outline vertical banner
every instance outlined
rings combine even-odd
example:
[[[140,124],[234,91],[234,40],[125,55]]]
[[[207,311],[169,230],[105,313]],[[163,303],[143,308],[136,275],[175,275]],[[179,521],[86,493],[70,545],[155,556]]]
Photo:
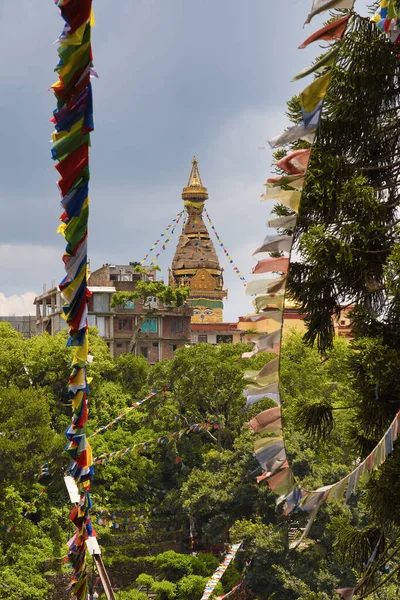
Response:
[[[90,520],[89,511],[91,506],[90,485],[94,473],[91,449],[86,437],[88,381],[86,371],[88,355],[88,328],[87,319],[89,291],[87,285],[87,234],[89,207],[89,156],[90,134],[93,129],[93,118],[91,76],[95,74],[92,63],[91,28],[94,22],[92,10],[92,0],[55,0],[65,24],[58,41],[59,61],[55,69],[59,78],[52,86],[57,102],[52,118],[55,128],[52,138],[52,159],[57,161],[56,168],[60,176],[58,183],[61,195],[62,213],[58,230],[64,237],[67,243],[63,258],[66,274],[59,287],[64,301],[63,316],[69,326],[69,339],[67,345],[73,347],[72,371],[68,383],[68,394],[72,404],[73,413],[71,425],[66,432],[68,443],[66,450],[73,460],[69,473],[76,484],[79,500],[69,516],[77,530],[69,543],[69,560],[73,571],[70,589],[75,600],[87,600],[86,540],[94,534]]]

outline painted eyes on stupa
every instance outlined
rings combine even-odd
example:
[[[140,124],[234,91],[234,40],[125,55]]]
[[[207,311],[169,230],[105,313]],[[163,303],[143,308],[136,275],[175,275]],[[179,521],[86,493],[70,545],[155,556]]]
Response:
[[[194,310],[194,314],[197,315],[202,315],[209,316],[214,314],[214,312],[213,310],[208,308],[204,309],[195,308]]]

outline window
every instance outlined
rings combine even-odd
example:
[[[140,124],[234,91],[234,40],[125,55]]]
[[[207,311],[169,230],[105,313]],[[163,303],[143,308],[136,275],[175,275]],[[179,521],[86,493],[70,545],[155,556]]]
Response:
[[[110,277],[110,281],[117,281],[118,277],[116,274],[111,274]]]
[[[198,343],[207,343],[208,339],[208,336],[206,335],[198,335]]]
[[[110,294],[106,293],[96,293],[96,291],[93,295],[93,312],[98,313],[110,312],[110,305],[109,298]]]
[[[149,351],[148,347],[140,347],[140,352],[141,356],[142,356],[147,359],[148,357],[148,349]]]
[[[171,344],[169,347],[171,352],[175,352],[177,348],[177,345],[175,344]]]
[[[183,320],[181,319],[174,319],[171,323],[171,332],[174,333],[182,333],[183,331]]]
[[[118,348],[122,348],[122,343],[117,343],[116,346]]]
[[[151,333],[156,333],[157,331],[157,319],[146,319],[143,323],[141,329],[142,332]]]
[[[119,330],[126,331],[131,331],[133,327],[131,318],[125,318],[123,319],[119,319],[118,324],[118,326]]]
[[[346,326],[346,321],[343,319],[340,321],[340,325],[344,326],[345,324]]]
[[[125,274],[119,274],[118,277],[118,281],[127,282],[133,281],[132,280],[132,275],[131,273],[127,273]]]
[[[96,316],[92,314],[89,314],[88,317],[88,325],[91,327],[95,327],[96,325]]]
[[[217,336],[216,340],[217,344],[224,343],[232,343],[233,341],[233,336],[231,335],[217,335]]]
[[[153,342],[152,345],[153,348],[158,348],[159,345],[158,342]]]
[[[99,336],[101,337],[105,337],[106,336],[105,325],[105,317],[103,317],[97,316],[97,328],[99,332]]]

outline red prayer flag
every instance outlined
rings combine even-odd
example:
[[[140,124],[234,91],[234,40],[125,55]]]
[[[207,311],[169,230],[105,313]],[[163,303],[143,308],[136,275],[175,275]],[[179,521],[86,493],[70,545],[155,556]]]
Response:
[[[311,43],[315,41],[322,40],[331,41],[329,40],[341,39],[345,31],[349,17],[349,15],[348,15],[330,23],[317,31],[306,39],[298,48],[303,49]]]

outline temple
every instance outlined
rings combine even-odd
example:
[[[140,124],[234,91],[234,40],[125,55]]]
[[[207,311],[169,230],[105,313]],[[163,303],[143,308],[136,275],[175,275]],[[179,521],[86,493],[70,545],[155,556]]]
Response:
[[[193,306],[194,312],[192,318],[192,323],[214,323],[223,321],[223,300],[227,295],[227,291],[223,289],[223,270],[220,265],[213,243],[203,219],[204,204],[208,197],[207,188],[203,186],[196,158],[194,157],[187,186],[183,188],[182,197],[186,213],[186,221],[178,242],[169,275],[169,284],[173,287],[190,287],[190,294],[187,302]]]

